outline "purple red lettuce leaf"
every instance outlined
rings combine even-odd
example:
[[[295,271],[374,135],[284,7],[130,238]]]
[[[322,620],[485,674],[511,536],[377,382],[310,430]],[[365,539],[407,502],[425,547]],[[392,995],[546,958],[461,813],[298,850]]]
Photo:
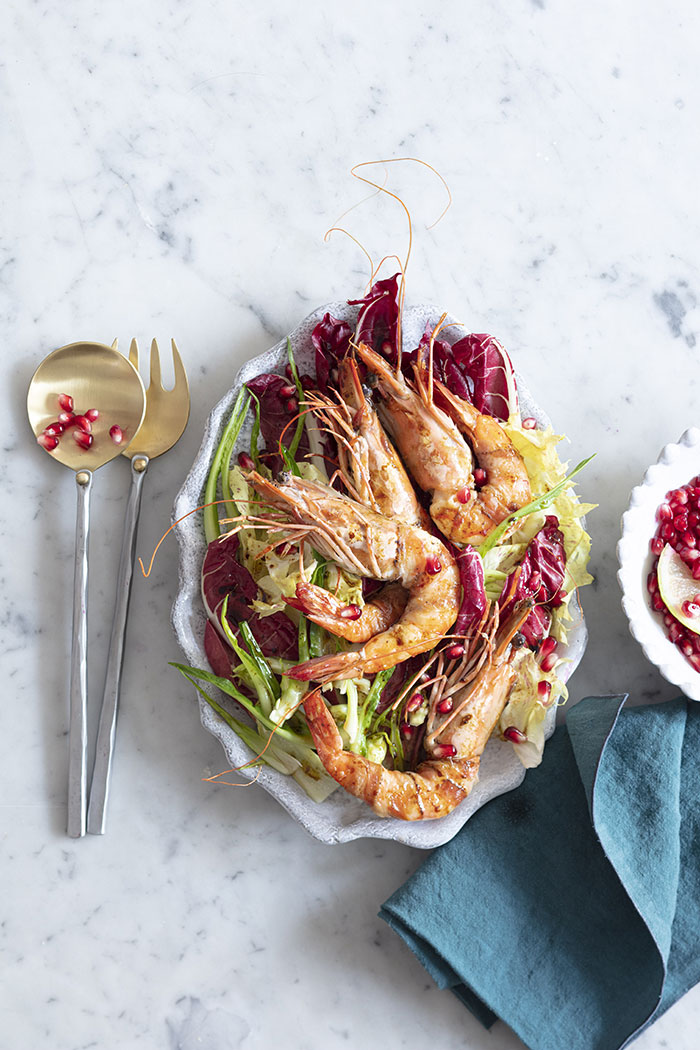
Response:
[[[452,631],[458,635],[466,635],[481,622],[487,605],[487,599],[485,589],[483,563],[480,556],[473,547],[468,546],[458,552],[453,549],[462,587],[462,598],[459,612]]]
[[[289,388],[294,386],[289,379],[272,373],[263,373],[246,383],[247,388],[257,397],[260,405],[260,430],[265,443],[265,452],[266,463],[274,473],[280,469],[283,461],[279,453],[280,438],[288,448],[294,437],[296,426],[295,415],[299,409],[289,410],[290,401],[297,406],[296,390],[290,395]],[[308,435],[303,430],[296,458],[300,459],[309,452]]]
[[[480,413],[491,415],[505,421],[518,408],[517,395],[512,364],[506,350],[494,337],[484,334],[470,334],[452,345],[454,359],[461,373],[469,378],[473,389],[471,400]]]
[[[551,609],[561,604],[563,594],[561,589],[565,573],[566,557],[563,538],[556,515],[548,515],[544,525],[532,540],[519,567],[508,577],[503,592],[505,599],[501,607],[502,620],[517,601],[529,598],[537,603],[521,629],[527,643],[534,649],[548,633],[551,622]]]
[[[399,281],[400,273],[375,283],[365,297],[355,300],[348,300],[348,305],[360,306],[354,341],[365,343],[393,363],[397,360],[399,307],[398,302]]]
[[[352,335],[352,329],[347,322],[334,318],[330,313],[326,313],[311,333],[311,339],[315,354],[316,379],[318,387],[322,392],[327,393],[331,374],[337,367],[338,362],[343,359],[348,352]]]

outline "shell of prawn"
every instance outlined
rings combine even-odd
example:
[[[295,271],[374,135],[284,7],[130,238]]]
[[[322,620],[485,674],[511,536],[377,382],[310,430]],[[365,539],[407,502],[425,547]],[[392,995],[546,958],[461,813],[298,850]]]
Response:
[[[515,675],[506,653],[510,639],[529,612],[529,607],[508,626],[508,635],[494,657],[462,694],[455,694],[455,705],[461,708],[460,718],[447,724],[437,738],[433,748],[450,744],[457,750],[454,758],[427,758],[412,772],[392,770],[351,752],[343,750],[343,742],[335,722],[319,691],[315,691],[306,698],[304,709],[316,749],[328,773],[348,792],[368,804],[378,815],[410,821],[443,818],[469,795],[478,779],[481,757],[506,703]]]
[[[269,506],[285,515],[290,524],[301,525],[315,549],[348,571],[370,578],[401,583],[408,593],[408,600],[401,616],[392,626],[369,639],[360,650],[319,657],[289,670],[286,675],[303,680],[329,681],[358,677],[388,668],[434,647],[449,630],[456,618],[460,599],[459,575],[453,557],[440,540],[418,527],[388,518],[344,496],[328,486],[287,475],[278,483],[269,481],[254,471],[246,478]],[[284,532],[284,524],[275,527]]]

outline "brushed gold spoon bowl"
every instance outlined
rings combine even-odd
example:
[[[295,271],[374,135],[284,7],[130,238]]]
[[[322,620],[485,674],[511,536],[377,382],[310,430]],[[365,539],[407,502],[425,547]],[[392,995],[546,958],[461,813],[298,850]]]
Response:
[[[67,831],[72,838],[85,835],[87,783],[86,769],[87,753],[87,605],[89,506],[93,472],[122,453],[138,431],[145,413],[145,390],[137,369],[113,346],[91,342],[77,342],[53,351],[38,367],[31,380],[27,400],[29,423],[38,439],[49,424],[58,420],[60,412],[59,395],[65,394],[73,398],[74,412],[83,416],[90,408],[100,413],[91,423],[91,445],[85,449],[75,439],[76,426],[68,426],[59,437],[57,446],[47,454],[74,471],[77,489],[76,540],[70,686],[68,801]],[[116,425],[121,429],[122,441],[117,444],[110,435],[110,429]]]

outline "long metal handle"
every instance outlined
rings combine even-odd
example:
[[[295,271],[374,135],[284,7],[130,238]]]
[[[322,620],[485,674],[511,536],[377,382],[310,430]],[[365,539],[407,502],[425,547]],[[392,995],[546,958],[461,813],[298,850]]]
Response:
[[[118,574],[117,588],[104,691],[97,738],[94,768],[92,776],[87,824],[89,834],[104,834],[112,764],[115,745],[116,726],[126,627],[133,574],[137,531],[143,482],[150,461],[147,456],[135,455],[131,461],[131,484],[127,507]]]
[[[75,476],[77,491],[77,506],[75,548],[74,588],[70,684],[68,795],[67,834],[74,838],[85,836],[86,823],[87,705],[87,615],[89,514],[92,473],[87,470],[79,470]]]

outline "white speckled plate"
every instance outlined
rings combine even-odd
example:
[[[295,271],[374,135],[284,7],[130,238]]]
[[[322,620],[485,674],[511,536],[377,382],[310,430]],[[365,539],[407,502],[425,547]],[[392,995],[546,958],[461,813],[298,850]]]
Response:
[[[482,761],[479,781],[469,797],[449,815],[436,821],[409,822],[377,817],[368,807],[339,789],[321,804],[313,803],[293,779],[264,766],[257,782],[276,798],[284,808],[321,842],[334,843],[369,837],[393,839],[418,848],[434,848],[451,839],[475,811],[491,799],[518,786],[526,773],[509,743],[494,739],[487,746]],[[191,665],[208,668],[203,645],[205,617],[200,590],[200,569],[206,549],[200,515],[191,515],[174,529],[180,548],[180,587],[172,612],[172,622],[180,644]],[[178,519],[200,504],[212,456],[241,385],[262,372],[281,371],[287,362],[285,338],[265,353],[244,364],[233,385],[210,414],[199,453],[174,503],[174,517]],[[289,337],[300,371],[313,371],[313,355],[310,334],[325,312],[354,323],[358,311],[344,303],[331,303],[310,314]],[[201,723],[221,741],[232,768],[250,759],[250,751],[200,698]],[[430,306],[414,306],[403,311],[404,346],[412,348],[416,346],[428,322],[434,327],[443,311]],[[579,663],[585,649],[587,633],[580,607],[579,616],[570,632],[566,656],[570,663],[562,665],[562,678],[569,677]],[[550,422],[534,403],[520,377],[516,377],[524,416],[534,417],[542,427]],[[549,711],[546,726],[547,737],[554,729],[555,709]],[[241,433],[239,448],[248,448],[249,427]]]
[[[653,560],[649,545],[657,527],[656,510],[664,500],[667,491],[683,486],[700,471],[700,429],[690,427],[676,443],[665,445],[656,463],[648,468],[641,484],[632,490],[629,507],[622,518],[622,534],[617,547],[619,567],[617,575],[622,591],[622,605],[628,619],[631,634],[640,644],[647,658],[655,665],[666,680],[679,687],[688,698],[700,701],[700,676],[666,635],[661,614],[652,611],[646,584]]]

